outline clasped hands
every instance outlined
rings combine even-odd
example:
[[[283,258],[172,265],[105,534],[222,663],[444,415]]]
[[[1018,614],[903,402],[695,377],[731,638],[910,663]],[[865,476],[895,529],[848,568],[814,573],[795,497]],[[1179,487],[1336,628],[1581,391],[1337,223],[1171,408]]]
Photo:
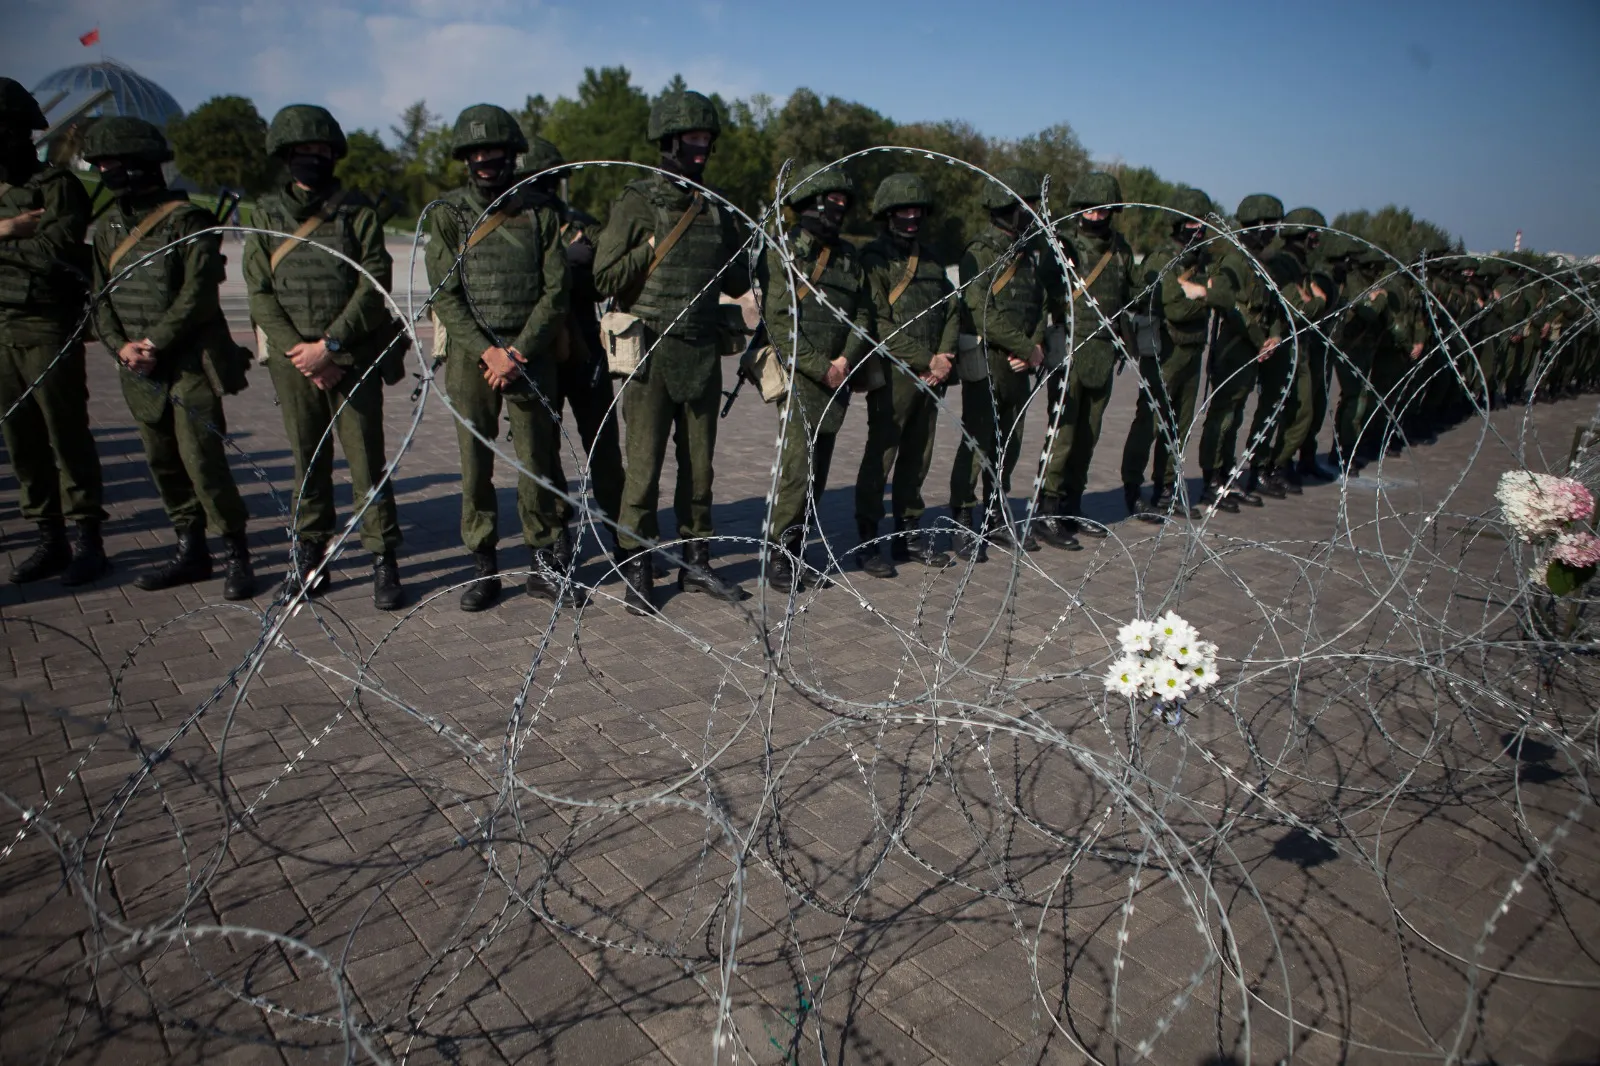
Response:
[[[286,354],[297,369],[318,388],[326,391],[335,387],[344,375],[344,369],[335,363],[323,339],[312,342],[303,342],[290,348]]]

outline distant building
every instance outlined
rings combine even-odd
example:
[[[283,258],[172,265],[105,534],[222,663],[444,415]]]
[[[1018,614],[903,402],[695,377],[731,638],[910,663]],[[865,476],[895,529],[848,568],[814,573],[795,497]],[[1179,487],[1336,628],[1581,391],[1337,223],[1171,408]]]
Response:
[[[93,120],[103,116],[118,115],[138,117],[164,128],[170,119],[183,116],[182,109],[171,95],[156,83],[117,61],[106,59],[98,62],[73,66],[56,71],[39,82],[32,90],[51,125],[36,141],[57,162],[76,162],[83,132]]]

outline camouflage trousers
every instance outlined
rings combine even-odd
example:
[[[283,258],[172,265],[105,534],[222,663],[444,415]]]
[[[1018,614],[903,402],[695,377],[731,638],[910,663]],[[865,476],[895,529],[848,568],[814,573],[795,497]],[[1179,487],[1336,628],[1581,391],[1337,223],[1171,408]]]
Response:
[[[937,397],[919,385],[917,379],[897,366],[891,369],[890,385],[866,394],[868,433],[856,484],[855,514],[858,525],[875,528],[884,516],[884,492],[892,477],[892,513],[895,519],[915,524],[926,510],[922,490],[931,465],[938,410]],[[942,386],[933,391],[942,396],[945,390]]]
[[[1149,357],[1140,360],[1141,387],[1134,416],[1124,446],[1120,478],[1126,488],[1142,487],[1153,444],[1155,453],[1150,478],[1157,488],[1175,484],[1179,476],[1198,397],[1204,347],[1185,345],[1174,348],[1164,361]]]
[[[120,374],[124,394],[135,417],[148,465],[167,515],[174,529],[207,528],[226,535],[243,534],[249,516],[229,467],[225,445],[226,423],[222,400],[202,370],[181,369],[170,382],[150,381],[123,368]]]
[[[85,352],[81,343],[67,353],[45,374],[64,343],[14,344],[0,340],[0,416],[4,416],[3,436],[19,486],[19,506],[24,517],[29,520],[103,520],[101,467],[89,423]]]

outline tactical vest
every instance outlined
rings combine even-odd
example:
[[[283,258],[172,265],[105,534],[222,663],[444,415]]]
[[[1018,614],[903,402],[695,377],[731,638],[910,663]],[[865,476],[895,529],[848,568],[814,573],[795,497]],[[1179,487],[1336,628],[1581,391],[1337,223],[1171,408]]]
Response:
[[[916,271],[887,313],[879,307],[879,335],[884,336],[899,331],[909,340],[930,353],[936,353],[944,332],[946,314],[943,307],[953,291],[944,267],[926,254],[920,254]],[[870,252],[881,258],[885,264],[891,292],[900,286],[910,259],[891,238],[879,238],[863,249],[863,259]]]
[[[79,245],[69,250],[64,261],[45,274],[16,263],[0,262],[0,309],[10,312],[23,312],[47,317],[74,316],[80,309],[88,288],[89,252],[87,245]],[[7,188],[0,198],[0,220],[13,218],[25,212],[45,206],[44,188],[53,182],[70,182],[78,186],[78,179],[68,171],[53,165],[44,165],[24,182]]]
[[[323,222],[283,258],[272,274],[275,296],[302,337],[320,337],[346,307],[361,281],[361,275],[345,261],[307,246],[310,242],[337,251],[353,260],[360,260],[361,249],[353,227],[357,214],[370,209],[361,195],[347,193],[331,219]],[[302,223],[290,210],[286,191],[261,198],[253,217],[256,228],[294,233]],[[288,237],[267,243],[270,256]]]
[[[1116,233],[1102,240],[1080,232],[1071,241],[1079,259],[1074,264],[1076,277],[1070,290],[1074,297],[1077,339],[1080,344],[1091,339],[1110,342],[1112,331],[1105,320],[1112,320],[1127,303],[1132,294],[1127,269],[1131,254],[1124,240]],[[1080,287],[1096,269],[1107,251],[1112,255],[1092,283],[1080,292]],[[1090,306],[1090,296],[1098,307]]]
[[[187,246],[174,247],[150,259],[143,258],[178,239],[185,228],[182,223],[189,221],[189,230],[211,224],[211,215],[193,204],[179,207],[121,256],[114,270],[107,270],[107,278],[123,275],[106,297],[130,340],[145,337],[161,320],[184,284]],[[100,248],[108,258],[150,212],[161,208],[167,200],[152,205],[137,217],[129,216],[119,205],[110,211],[102,224],[108,229],[107,238]],[[204,224],[199,227],[194,226],[194,215],[199,215]]]
[[[1004,257],[1013,244],[1012,238],[992,227],[968,245],[981,265],[987,260],[998,260],[992,269],[973,281],[973,285],[983,286],[987,294],[985,310],[974,315],[975,325],[980,334],[985,332],[984,316],[1004,318],[1015,331],[1025,336],[1033,335],[1043,315],[1045,294],[1038,250],[1031,243],[1016,254],[1017,269],[999,294],[993,291],[993,287],[1010,268],[1012,260]],[[1029,353],[1015,353],[1025,357]]]
[[[809,280],[825,245],[816,240],[803,254],[796,248],[793,263],[795,272],[808,288],[815,290],[798,304],[798,331],[802,351],[818,353],[831,362],[841,355],[852,334],[851,325],[861,301],[869,299],[853,246],[841,239],[832,249],[827,266],[815,282]],[[773,342],[780,348],[787,347],[788,337],[776,337]],[[775,277],[782,271],[781,263],[773,262],[773,273]],[[831,309],[818,300],[818,295],[824,296]],[[785,287],[796,280],[788,277]]]
[[[513,343],[544,293],[543,226],[554,225],[539,208],[519,210],[466,251],[459,268],[460,281],[476,319],[503,344]],[[453,200],[465,210],[468,226],[482,214],[485,205],[476,203],[471,195],[462,190]]]
[[[686,340],[709,341],[715,337],[720,319],[720,287],[711,281],[733,253],[724,236],[723,210],[709,200],[646,282],[628,309],[660,333],[676,320],[672,335]],[[690,193],[664,179],[656,178],[632,183],[628,188],[645,197],[655,210],[654,237],[660,243],[674,229],[691,203]]]
[[[1180,278],[1187,274],[1191,283],[1204,285],[1209,264],[1204,250],[1189,251],[1171,244],[1151,255],[1144,265],[1152,290],[1149,298],[1154,314],[1163,320],[1168,335],[1175,346],[1198,347],[1204,344],[1208,335],[1209,312],[1203,310],[1197,318],[1181,323],[1174,322],[1166,316],[1162,300],[1162,291],[1165,286],[1178,286]]]

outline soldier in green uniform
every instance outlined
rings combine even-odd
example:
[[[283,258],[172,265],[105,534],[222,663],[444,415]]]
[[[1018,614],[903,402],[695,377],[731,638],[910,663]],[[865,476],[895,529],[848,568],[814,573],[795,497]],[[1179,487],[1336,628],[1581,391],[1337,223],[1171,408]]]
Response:
[[[1397,446],[1399,442],[1392,435],[1402,383],[1411,366],[1411,328],[1400,292],[1401,285],[1394,262],[1381,249],[1368,246],[1356,257],[1361,274],[1358,284],[1364,292],[1366,301],[1359,314],[1365,326],[1359,343],[1366,349],[1367,382],[1362,423],[1355,455],[1359,464],[1376,460],[1386,445]]]
[[[1076,534],[1103,537],[1108,533],[1102,524],[1081,524],[1082,497],[1113,383],[1113,370],[1135,348],[1128,311],[1133,294],[1133,254],[1130,245],[1114,227],[1114,217],[1122,210],[1120,182],[1110,173],[1095,171],[1084,175],[1069,193],[1067,207],[1076,217],[1062,237],[1074,260],[1072,274],[1061,281],[1060,324],[1073,347],[1067,371],[1052,367],[1048,379],[1050,410],[1057,425],[1044,461],[1042,515],[1037,534],[1045,544],[1069,549],[1076,544]],[[1138,485],[1134,485],[1133,500],[1138,498]]]
[[[493,480],[494,452],[486,442],[497,438],[503,408],[520,465],[527,471],[517,479],[517,507],[524,542],[531,552],[528,593],[558,603],[563,588],[554,549],[560,528],[555,494],[533,477],[556,483],[558,446],[555,405],[558,345],[564,340],[569,286],[560,219],[549,203],[536,203],[523,190],[507,195],[515,179],[517,156],[529,146],[512,115],[496,105],[476,104],[461,112],[453,131],[452,155],[467,165],[468,184],[445,197],[446,207],[430,212],[427,266],[436,320],[446,333],[445,356],[447,389],[455,411],[462,472],[461,529],[463,543],[472,554],[477,580],[462,591],[460,608],[473,613],[492,606],[501,591],[498,563],[498,506]]]
[[[1157,518],[1179,509],[1176,488],[1198,396],[1205,352],[1213,336],[1215,312],[1206,302],[1205,280],[1216,253],[1203,220],[1213,209],[1209,197],[1200,190],[1180,186],[1167,205],[1174,211],[1170,238],[1141,261],[1135,287],[1145,294],[1140,314],[1136,319],[1142,386],[1123,452],[1122,473],[1125,500],[1132,514]],[[1152,500],[1146,505],[1140,496],[1146,467],[1154,444]]]
[[[787,235],[788,264],[777,245],[769,246],[758,272],[764,318],[775,356],[793,369],[788,394],[778,408],[783,427],[775,501],[764,533],[768,544],[767,579],[772,588],[784,593],[801,585],[808,501],[821,499],[827,487],[836,436],[847,410],[852,374],[873,351],[874,306],[861,256],[839,233],[854,196],[853,183],[840,167],[813,163],[799,171],[803,176],[785,193],[784,204],[796,214],[796,224]]]
[[[618,520],[625,476],[614,392],[600,333],[596,306],[601,298],[594,284],[594,237],[600,231],[597,220],[562,200],[559,175],[547,175],[524,187],[524,197],[554,211],[560,222],[559,231],[569,272],[569,309],[565,325],[565,343],[560,347],[552,406],[558,413],[564,404],[570,405],[589,471],[591,491],[603,515],[613,523]],[[564,165],[565,161],[557,146],[535,135],[521,161],[524,173],[537,174]],[[569,524],[575,515],[571,503],[557,496],[556,507],[561,529],[555,553],[563,569],[569,564],[574,547]],[[558,439],[555,483],[565,488],[567,480]]]
[[[1286,407],[1279,419],[1271,476],[1274,484],[1295,495],[1302,494],[1305,476],[1322,478],[1322,470],[1316,462],[1316,436],[1327,414],[1327,352],[1324,334],[1332,326],[1327,314],[1337,307],[1337,287],[1315,256],[1327,224],[1322,212],[1310,207],[1298,207],[1285,214],[1280,254],[1292,262],[1297,278],[1284,293],[1298,314],[1295,323],[1298,347],[1293,380],[1289,386]]]
[[[680,476],[675,508],[685,567],[680,570],[679,587],[732,602],[748,594],[720,578],[711,567],[713,461],[721,395],[719,295],[741,296],[750,289],[748,266],[735,216],[683,181],[656,173],[628,185],[613,205],[596,245],[593,268],[596,289],[641,322],[646,359],[623,388],[626,467],[617,538],[627,605],[636,615],[652,610],[653,573],[645,542],[657,539],[660,476],[670,433],[678,433],[680,463],[687,459],[689,478]],[[713,103],[700,93],[664,93],[651,107],[647,134],[661,147],[661,169],[699,184],[721,126]]]
[[[290,179],[284,187],[259,199],[253,213],[252,226],[286,236],[249,235],[245,241],[244,274],[252,320],[265,337],[265,361],[278,397],[297,472],[295,578],[313,596],[326,584],[326,572],[317,572],[335,528],[331,440],[335,431],[345,452],[357,504],[371,497],[362,520],[361,543],[373,556],[373,602],[381,610],[395,610],[405,601],[394,553],[402,541],[391,480],[377,487],[386,467],[382,411],[385,375],[397,381],[402,353],[395,345],[397,326],[380,292],[391,285],[392,264],[376,213],[363,196],[340,185],[333,168],[346,151],[346,140],[335,118],[321,107],[301,104],[285,107],[272,118],[266,149],[285,163]],[[342,253],[372,275],[375,283],[321,247]]]
[[[213,560],[206,541],[207,522],[221,534],[225,551],[224,598],[234,602],[255,594],[246,533],[248,514],[232,476],[223,443],[226,426],[221,392],[242,381],[248,360],[230,336],[217,293],[225,271],[220,234],[212,232],[155,255],[159,249],[214,228],[212,213],[190,203],[186,193],[168,189],[160,166],[173,155],[159,128],[133,116],[110,116],[92,125],[83,145],[83,158],[98,167],[103,183],[117,198],[96,226],[94,250],[95,325],[99,338],[118,360],[123,395],[138,426],[148,465],[177,538],[176,555],[165,565],[141,575],[134,583],[143,590],[159,590],[209,579]]]
[[[955,522],[974,531],[957,549],[961,558],[982,557],[984,535],[1001,546],[1018,546],[1002,508],[1020,452],[1024,412],[1034,386],[1034,372],[1043,362],[1051,270],[1045,263],[1035,217],[1040,200],[1042,179],[1037,172],[1021,166],[1002,169],[985,187],[980,201],[990,216],[990,225],[968,242],[959,269],[962,297],[988,365],[988,379],[962,382],[962,437],[951,472],[950,505]],[[980,455],[985,499],[981,518],[975,518]],[[1038,543],[1031,532],[1024,532],[1020,544],[1024,550],[1037,550]],[[1063,533],[1061,546],[1070,548],[1072,541]]]
[[[31,132],[48,126],[35,98],[13,79],[0,78],[0,415],[5,442],[18,483],[21,513],[39,528],[37,548],[11,571],[11,581],[22,584],[61,573],[63,585],[76,586],[92,581],[108,568],[102,545],[102,474],[88,419],[85,353],[80,343],[64,351],[84,306],[89,271],[88,248],[83,244],[92,209],[82,184],[69,170],[39,161]],[[65,521],[76,523],[76,539],[69,548]]]
[[[1234,215],[1243,229],[1238,235],[1239,246],[1229,242],[1207,278],[1206,302],[1219,312],[1209,374],[1211,392],[1199,450],[1205,486],[1201,504],[1217,509],[1236,513],[1240,504],[1262,507],[1261,497],[1239,482],[1245,471],[1237,464],[1236,445],[1246,403],[1256,383],[1258,365],[1273,355],[1287,332],[1276,290],[1262,274],[1277,222],[1284,215],[1281,200],[1266,194],[1247,195]]]
[[[900,173],[887,176],[876,189],[870,209],[880,225],[880,235],[861,250],[861,262],[867,276],[879,335],[891,358],[883,358],[889,385],[867,393],[868,436],[856,484],[856,521],[862,542],[875,538],[883,512],[884,489],[893,473],[892,503],[895,537],[891,544],[891,560],[942,567],[953,563],[948,554],[938,551],[930,534],[913,534],[925,510],[922,489],[931,463],[939,401],[953,373],[961,324],[961,305],[943,265],[919,237],[934,204],[926,182],[916,174]],[[876,576],[894,576],[894,567],[875,549],[857,553],[863,570]]]

